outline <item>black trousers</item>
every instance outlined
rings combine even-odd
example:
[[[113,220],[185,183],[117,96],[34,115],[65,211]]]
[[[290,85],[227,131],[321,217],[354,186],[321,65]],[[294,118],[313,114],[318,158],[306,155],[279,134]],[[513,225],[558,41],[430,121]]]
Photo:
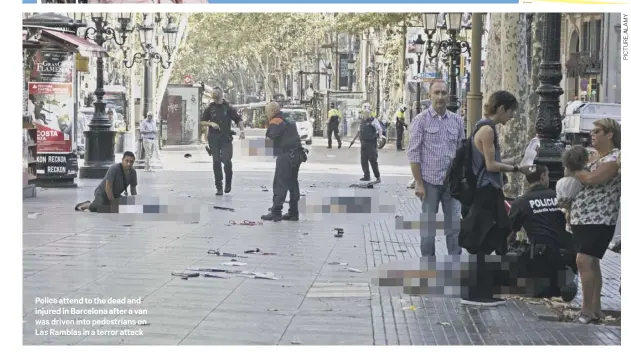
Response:
[[[332,148],[332,135],[334,134],[336,139],[338,143],[338,145],[342,145],[341,139],[339,135],[339,127],[338,123],[333,125],[329,125],[327,128],[328,146]]]
[[[298,160],[298,156],[291,157],[289,153],[283,153],[276,158],[276,164],[273,182],[273,200],[272,213],[277,214],[281,214],[288,191],[290,199],[288,212],[291,214],[298,214],[298,203],[300,199],[300,192],[298,179],[298,175],[301,162]]]
[[[213,168],[215,183],[216,187],[221,188],[223,185],[223,174],[225,171],[226,184],[231,185],[233,173],[232,168],[233,147],[232,140],[228,140],[210,137],[208,140],[213,160]],[[223,164],[223,173],[222,171],[222,162]]]
[[[402,149],[403,141],[403,135],[404,129],[402,128],[396,130],[396,148],[398,149]]]
[[[378,155],[376,142],[361,142],[360,157],[360,161],[363,173],[365,178],[370,178],[370,173],[369,164],[372,169],[373,173],[376,178],[380,178],[380,174],[377,159],[378,159]]]

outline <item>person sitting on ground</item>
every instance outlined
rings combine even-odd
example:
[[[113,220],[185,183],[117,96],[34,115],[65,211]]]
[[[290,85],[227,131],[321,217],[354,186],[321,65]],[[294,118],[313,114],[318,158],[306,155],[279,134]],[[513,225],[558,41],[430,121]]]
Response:
[[[110,166],[104,178],[94,191],[94,202],[87,201],[80,203],[75,206],[75,211],[83,211],[88,210],[91,212],[114,212],[115,208],[118,204],[118,199],[123,193],[127,194],[127,188],[129,185],[131,194],[134,197],[137,193],[136,189],[137,185],[137,175],[136,170],[132,167],[135,161],[135,157],[134,153],[130,151],[126,151],[123,156],[121,163],[117,163]]]
[[[525,273],[527,278],[543,279],[547,278],[551,281],[544,283],[545,287],[535,287],[534,297],[552,297],[561,296],[565,302],[573,300],[577,292],[577,286],[574,279],[577,272],[576,263],[576,253],[573,248],[572,235],[565,230],[566,223],[563,213],[557,204],[557,193],[549,187],[549,174],[546,165],[536,165],[533,173],[526,175],[526,179],[530,186],[526,192],[512,203],[509,215],[510,226],[512,231],[508,241],[514,241],[517,232],[524,228],[532,249],[529,253],[521,274]]]
[[[566,220],[566,230],[571,233],[571,227],[569,224],[569,213],[571,209],[571,205],[576,196],[583,188],[582,183],[576,178],[572,176],[573,173],[584,170],[589,158],[589,153],[582,145],[575,145],[564,153],[562,157],[562,161],[565,171],[566,176],[558,181],[556,185],[556,189],[558,204],[559,208],[564,212]]]

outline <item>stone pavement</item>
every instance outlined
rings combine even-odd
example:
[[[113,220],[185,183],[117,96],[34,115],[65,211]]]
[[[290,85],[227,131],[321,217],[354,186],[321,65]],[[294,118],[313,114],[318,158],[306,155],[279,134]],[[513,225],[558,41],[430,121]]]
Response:
[[[460,306],[457,299],[430,296],[412,297],[370,285],[369,280],[375,267],[390,261],[418,257],[419,238],[410,231],[394,230],[394,214],[307,214],[297,223],[268,223],[252,226],[227,226],[230,221],[257,220],[262,212],[270,206],[271,193],[262,191],[261,186],[271,187],[272,173],[263,171],[236,173],[234,192],[221,198],[215,197],[210,163],[196,171],[139,172],[139,193],[160,198],[160,203],[170,205],[169,212],[195,212],[199,218],[169,221],[147,215],[78,213],[73,211],[74,204],[90,198],[97,180],[81,180],[78,189],[47,189],[38,191],[38,198],[24,200],[23,275],[24,344],[87,345],[101,344],[204,345],[287,345],[291,344],[344,345],[550,344],[571,345],[620,344],[620,328],[539,321],[524,303],[511,301],[503,308],[473,309]],[[237,260],[248,264],[243,267],[223,267],[264,273],[272,271],[279,280],[255,279],[232,274],[227,278],[196,277],[184,280],[170,273],[190,267],[219,267],[232,259],[208,254],[210,248],[246,256]],[[98,330],[103,334],[126,329],[143,332],[143,336],[57,336],[35,335],[52,327],[37,325],[36,321],[51,318],[100,320],[107,319],[145,320],[141,325],[112,327],[111,322],[95,321],[93,325],[55,325],[53,329]],[[302,188],[311,204],[325,195],[334,195],[358,178],[358,169],[353,176],[317,172],[301,174]],[[395,172],[385,175],[379,188],[380,202],[390,196],[401,215],[418,213],[420,205],[405,187],[408,176],[398,176]],[[139,304],[105,304],[63,305],[36,301],[47,297],[62,298],[142,298]],[[54,313],[43,317],[36,309],[61,308],[125,309],[130,311],[82,312],[73,316]],[[278,255],[242,254],[246,250],[255,248]],[[336,163],[356,165],[356,154],[341,159]],[[334,238],[333,227],[344,227],[344,237]],[[212,209],[213,204],[235,208],[235,212]],[[393,163],[392,159],[384,155],[382,164]],[[438,255],[444,250],[444,244],[437,244]],[[348,266],[331,265],[332,262],[346,262]],[[374,194],[376,190],[364,190],[361,194]],[[405,309],[413,304],[417,310]],[[349,267],[362,272],[349,271]]]

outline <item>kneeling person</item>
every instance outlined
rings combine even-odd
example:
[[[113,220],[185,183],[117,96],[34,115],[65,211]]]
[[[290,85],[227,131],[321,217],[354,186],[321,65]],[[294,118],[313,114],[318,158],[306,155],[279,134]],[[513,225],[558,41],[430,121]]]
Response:
[[[576,255],[572,242],[572,235],[566,231],[565,217],[562,211],[558,206],[556,192],[549,187],[549,179],[547,166],[541,165],[536,165],[536,171],[525,177],[530,185],[529,189],[512,203],[509,215],[512,232],[510,239],[514,238],[514,234],[523,227],[527,234],[530,243],[532,256],[527,260],[526,273],[528,278],[550,278],[550,283],[548,287],[542,287],[535,295],[541,297],[552,297],[561,296],[564,301],[571,301],[576,294],[577,288],[573,280],[567,280],[567,268],[571,269],[575,275],[576,271]]]
[[[136,195],[137,177],[136,171],[133,167],[135,160],[134,152],[126,151],[123,156],[121,163],[113,164],[108,170],[104,178],[94,191],[94,202],[87,201],[76,205],[74,210],[81,211],[89,210],[91,212],[112,212],[113,208],[118,204],[118,198],[127,190],[128,185],[130,188],[131,195]]]

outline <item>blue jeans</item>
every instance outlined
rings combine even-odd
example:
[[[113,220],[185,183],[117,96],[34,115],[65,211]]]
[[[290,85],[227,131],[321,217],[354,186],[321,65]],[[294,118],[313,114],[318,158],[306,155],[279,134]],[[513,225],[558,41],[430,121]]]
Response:
[[[438,214],[439,204],[442,204],[444,216],[444,231],[446,238],[447,251],[449,255],[461,255],[462,250],[458,243],[458,238],[460,230],[461,208],[461,204],[457,200],[452,198],[443,185],[434,185],[424,181],[425,197],[422,203],[422,212],[425,214]],[[431,256],[435,256],[435,233],[426,233],[421,239],[421,252],[423,257]]]

